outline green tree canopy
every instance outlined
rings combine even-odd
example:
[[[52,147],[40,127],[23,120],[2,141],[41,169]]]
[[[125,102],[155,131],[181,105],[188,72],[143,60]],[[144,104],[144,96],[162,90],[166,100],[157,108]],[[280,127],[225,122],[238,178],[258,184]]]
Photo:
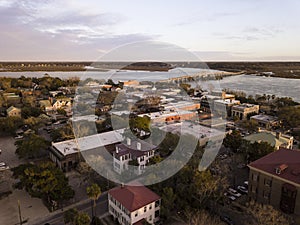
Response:
[[[74,191],[68,183],[68,179],[65,176],[63,172],[52,163],[43,163],[39,165],[35,165],[29,164],[21,165],[13,169],[14,176],[20,179],[22,186],[26,188],[31,195],[45,199],[50,205],[52,200],[59,202],[65,200],[71,199],[74,195]]]
[[[242,143],[243,138],[242,137],[239,131],[234,130],[231,134],[227,134],[223,142],[224,146],[231,149],[235,152],[237,152],[237,151],[240,147]]]
[[[79,212],[79,213],[75,219],[75,225],[90,225],[91,220],[88,214],[84,212]]]
[[[36,158],[41,156],[42,154],[43,156],[43,150],[46,150],[50,145],[51,144],[42,137],[35,134],[32,134],[28,136],[23,140],[20,140],[15,143],[17,147],[16,152],[20,158]]]

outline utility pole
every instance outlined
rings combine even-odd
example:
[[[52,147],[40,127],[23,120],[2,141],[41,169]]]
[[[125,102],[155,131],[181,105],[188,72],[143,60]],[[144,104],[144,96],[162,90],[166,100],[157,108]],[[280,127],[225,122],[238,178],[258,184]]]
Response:
[[[20,225],[22,225],[22,218],[21,213],[20,202],[18,199],[18,207],[19,217]]]

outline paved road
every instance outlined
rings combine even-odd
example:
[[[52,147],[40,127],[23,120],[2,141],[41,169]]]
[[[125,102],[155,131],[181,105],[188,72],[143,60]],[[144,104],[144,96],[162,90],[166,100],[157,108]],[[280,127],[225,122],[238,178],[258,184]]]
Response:
[[[66,210],[70,208],[77,208],[78,211],[82,211],[87,212],[92,218],[92,213],[91,202],[90,200],[86,200],[66,208],[62,211],[56,211],[45,217],[40,219],[29,222],[29,225],[42,225],[46,223],[48,223],[51,225],[64,225],[63,219],[63,215]],[[108,212],[108,204],[107,193],[103,193],[99,199],[97,200],[96,213],[97,216],[100,217]]]

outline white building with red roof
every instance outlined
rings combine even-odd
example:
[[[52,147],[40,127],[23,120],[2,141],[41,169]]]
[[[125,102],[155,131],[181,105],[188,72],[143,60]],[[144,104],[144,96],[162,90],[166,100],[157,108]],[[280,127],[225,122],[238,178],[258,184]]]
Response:
[[[108,206],[109,212],[120,224],[125,225],[141,225],[147,222],[153,224],[159,220],[160,212],[161,197],[149,189],[144,186],[128,186],[127,185],[111,189],[108,193]]]

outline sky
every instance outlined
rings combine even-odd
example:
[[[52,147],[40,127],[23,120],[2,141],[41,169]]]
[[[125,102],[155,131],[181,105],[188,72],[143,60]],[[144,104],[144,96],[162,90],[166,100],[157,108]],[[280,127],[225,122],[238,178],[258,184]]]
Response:
[[[122,46],[134,43],[152,41],[167,43],[185,49],[204,61],[271,60],[285,60],[300,61],[300,0],[211,0],[207,1],[197,0],[174,1],[166,0],[70,0],[0,0],[0,61],[48,61],[74,61],[95,60]]]

